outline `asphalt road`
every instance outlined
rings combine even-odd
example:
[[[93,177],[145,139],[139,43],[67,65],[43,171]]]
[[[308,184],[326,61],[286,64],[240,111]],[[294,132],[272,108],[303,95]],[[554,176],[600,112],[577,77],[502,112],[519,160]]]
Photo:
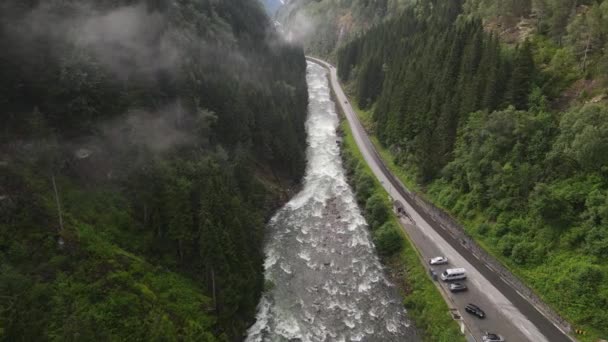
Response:
[[[324,61],[308,57],[312,61],[325,66],[330,72],[330,80],[336,99],[348,121],[359,149],[375,175],[394,199],[402,202],[411,219],[406,218],[402,219],[402,225],[424,258],[428,259],[440,255],[448,257],[449,265],[434,268],[439,275],[446,268],[464,267],[467,271],[468,279],[464,281],[470,290],[466,292],[453,294],[447,290],[447,285],[439,280],[450,307],[458,309],[470,333],[477,341],[481,341],[482,332],[488,331],[500,334],[508,341],[557,342],[573,340],[550,321],[516,291],[501,279],[499,275],[487,267],[427,215],[423,211],[418,212],[406,199],[405,191],[391,173],[384,166],[339,84],[335,68]],[[474,303],[486,311],[487,319],[481,320],[466,313],[464,308],[467,303]]]

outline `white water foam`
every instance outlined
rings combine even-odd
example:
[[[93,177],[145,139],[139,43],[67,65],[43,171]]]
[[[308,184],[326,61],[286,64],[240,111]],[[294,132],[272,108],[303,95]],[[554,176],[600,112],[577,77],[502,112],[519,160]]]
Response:
[[[351,341],[417,341],[418,339],[409,325],[397,290],[388,284],[382,273],[382,267],[375,253],[371,237],[347,181],[340,157],[340,149],[336,132],[339,122],[330,94],[325,70],[315,64],[309,64],[307,78],[309,89],[309,116],[305,125],[308,137],[307,167],[302,190],[289,201],[269,222],[266,246],[265,277],[273,282],[274,286],[265,294],[259,304],[256,323],[248,330],[247,342],[286,341],[308,342]]]

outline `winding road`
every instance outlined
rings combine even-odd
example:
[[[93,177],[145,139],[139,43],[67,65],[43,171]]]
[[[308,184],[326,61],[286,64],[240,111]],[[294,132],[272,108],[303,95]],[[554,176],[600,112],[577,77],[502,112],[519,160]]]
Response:
[[[329,79],[338,104],[348,121],[359,149],[375,175],[394,199],[402,202],[410,218],[402,218],[401,224],[423,257],[427,259],[439,255],[447,256],[451,263],[447,267],[435,268],[438,274],[446,268],[464,267],[468,274],[467,284],[469,291],[452,295],[443,283],[439,284],[450,308],[456,308],[461,314],[467,327],[469,340],[481,341],[481,337],[486,330],[503,336],[506,341],[558,342],[574,340],[562,331],[491,269],[490,269],[443,229],[430,217],[424,212],[415,210],[415,206],[407,201],[406,191],[401,184],[384,165],[349,102],[338,81],[336,68],[324,61],[313,57],[307,57],[309,61],[317,63],[329,70]],[[473,303],[481,307],[488,315],[483,321],[464,312],[467,303]]]

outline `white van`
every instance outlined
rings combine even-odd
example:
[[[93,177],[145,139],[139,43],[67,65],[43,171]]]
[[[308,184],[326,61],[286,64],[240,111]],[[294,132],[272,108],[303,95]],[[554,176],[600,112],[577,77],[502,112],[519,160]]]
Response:
[[[456,268],[452,269],[447,269],[441,274],[441,278],[443,281],[447,281],[460,280],[466,279],[466,270],[463,268]]]

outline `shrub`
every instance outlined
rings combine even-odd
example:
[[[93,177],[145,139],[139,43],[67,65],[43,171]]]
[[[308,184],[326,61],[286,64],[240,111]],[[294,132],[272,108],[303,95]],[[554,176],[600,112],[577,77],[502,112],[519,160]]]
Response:
[[[386,204],[385,204],[384,200],[380,194],[375,194],[367,200],[365,209],[366,217],[371,228],[375,229],[379,227],[385,223],[389,215],[389,211]]]
[[[533,243],[525,241],[522,241],[513,246],[511,253],[511,257],[514,262],[518,264],[522,265],[526,264],[529,260],[533,252],[534,247],[535,247]]]
[[[485,223],[482,223],[478,226],[477,231],[480,235],[486,235],[490,231],[491,227],[488,223],[484,222]]]
[[[603,227],[593,227],[588,233],[586,239],[587,246],[586,247],[588,253],[602,259],[608,257],[608,231]]]
[[[499,222],[495,225],[494,234],[495,236],[501,238],[499,237],[503,237],[510,232],[510,230],[508,225],[504,223]]]
[[[389,221],[377,230],[375,231],[373,236],[377,251],[381,256],[387,257],[392,255],[399,251],[402,247],[402,240],[397,230],[398,229],[393,222]]]
[[[363,172],[357,172],[359,173],[356,178],[356,182],[355,184],[357,201],[360,203],[365,203],[366,201],[371,195],[374,190],[374,184],[373,180],[367,173]]]
[[[504,236],[499,240],[499,249],[502,255],[509,257],[512,255],[513,247],[517,244],[517,240],[513,235],[509,234],[508,234]]]
[[[509,227],[510,232],[514,233],[515,234],[521,234],[525,232],[527,230],[528,224],[525,219],[520,217],[517,217],[510,220]]]

